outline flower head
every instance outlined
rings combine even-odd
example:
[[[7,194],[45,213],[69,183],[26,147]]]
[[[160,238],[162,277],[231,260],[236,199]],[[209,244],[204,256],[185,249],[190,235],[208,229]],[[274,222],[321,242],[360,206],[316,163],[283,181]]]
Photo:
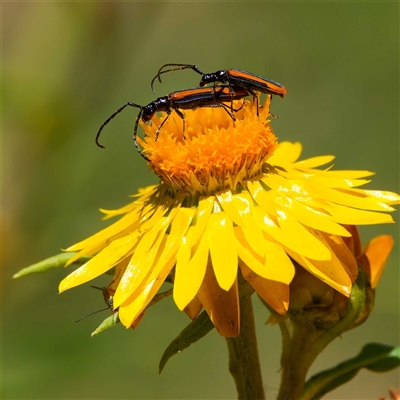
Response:
[[[69,262],[84,254],[93,255],[92,259],[65,278],[60,285],[60,292],[89,281],[117,266],[118,279],[114,281],[114,308],[119,307],[120,321],[128,328],[141,316],[168,276],[174,281],[173,296],[179,309],[185,310],[193,319],[203,306],[221,335],[228,337],[238,335],[240,327],[237,275],[239,267],[243,276],[272,308],[283,315],[288,309],[290,284],[295,274],[294,261],[317,278],[345,296],[349,295],[357,274],[357,262],[345,242],[353,233],[342,225],[389,223],[393,220],[387,213],[394,210],[390,205],[399,203],[400,197],[395,193],[358,189],[372,173],[367,171],[333,171],[331,167],[317,168],[332,162],[334,156],[322,156],[298,161],[302,149],[299,143],[278,143],[268,120],[269,102],[268,96],[258,118],[255,104],[245,100],[234,121],[224,108],[204,108],[186,112],[185,131],[179,118],[169,118],[156,141],[155,134],[160,121],[155,118],[152,126],[144,126],[147,139],[141,141],[150,166],[160,176],[160,184],[140,190],[134,201],[118,210],[102,211],[106,218],[123,215],[118,222],[66,250],[79,252]],[[239,108],[242,103],[236,101],[231,107]]]

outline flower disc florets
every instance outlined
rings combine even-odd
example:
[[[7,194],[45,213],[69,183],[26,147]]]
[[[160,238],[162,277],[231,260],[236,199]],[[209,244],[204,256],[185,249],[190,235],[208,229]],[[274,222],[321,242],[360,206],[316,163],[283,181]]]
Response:
[[[277,146],[277,139],[273,133],[268,121],[270,98],[268,97],[258,116],[256,110],[256,103],[246,100],[233,102],[233,109],[242,108],[235,113],[235,122],[225,108],[202,108],[185,111],[185,129],[183,133],[183,123],[180,117],[174,113],[163,126],[157,140],[153,139],[162,120],[155,117],[151,126],[142,124],[146,134],[146,141],[140,141],[144,148],[144,152],[150,160],[150,166],[161,179],[175,190],[184,193],[213,194],[217,191],[227,189],[236,192],[242,181],[257,177],[261,172],[263,163],[270,157]]]

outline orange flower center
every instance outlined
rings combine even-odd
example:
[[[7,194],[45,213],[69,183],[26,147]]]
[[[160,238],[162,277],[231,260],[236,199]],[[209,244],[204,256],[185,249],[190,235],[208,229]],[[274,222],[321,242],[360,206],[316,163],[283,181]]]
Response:
[[[256,102],[246,100],[234,101],[233,109],[241,109],[235,113],[235,122],[225,109],[208,107],[185,111],[185,129],[183,133],[183,120],[174,112],[162,128],[156,141],[155,136],[157,129],[165,115],[161,118],[154,116],[151,126],[142,124],[145,134],[145,140],[138,139],[150,161],[150,166],[162,181],[170,185],[174,191],[185,193],[211,194],[226,189],[236,192],[242,181],[254,178],[262,173],[262,166],[278,146],[276,137],[273,133],[268,119],[269,113],[270,97],[267,96],[266,102],[259,110],[259,116],[257,116]]]

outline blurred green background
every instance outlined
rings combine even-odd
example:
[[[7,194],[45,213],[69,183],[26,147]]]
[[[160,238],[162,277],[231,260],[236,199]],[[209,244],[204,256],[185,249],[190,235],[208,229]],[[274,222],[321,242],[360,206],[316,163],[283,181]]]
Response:
[[[281,118],[272,122],[279,140],[301,141],[304,145],[304,157],[331,153],[337,156],[335,167],[339,169],[367,169],[377,172],[369,188],[399,191],[399,3],[210,3],[147,3],[113,2],[3,3],[3,182],[3,307],[2,377],[3,399],[235,399],[235,388],[228,372],[226,343],[214,331],[203,340],[170,361],[162,375],[158,376],[157,367],[162,351],[189,321],[169,299],[152,308],[136,331],[126,330],[119,326],[94,338],[89,335],[107,315],[103,312],[74,325],[74,320],[90,312],[104,307],[102,295],[88,285],[57,295],[58,282],[72,270],[58,270],[13,281],[11,276],[20,269],[56,253],[108,224],[101,221],[98,207],[113,208],[126,204],[138,188],[158,181],[135,150],[131,138],[136,110],[127,110],[108,126],[101,141],[108,149],[102,150],[95,146],[94,137],[101,123],[116,109],[128,100],[145,105],[155,98],[149,87],[150,80],[163,63],[196,63],[205,73],[235,67],[277,80],[289,88],[285,101],[275,98],[272,111]],[[364,343],[374,341],[399,345],[399,225],[386,225],[361,229],[365,241],[378,234],[389,233],[396,237],[396,246],[378,288],[374,313],[364,325],[332,343],[316,362],[312,372],[328,367],[356,354]],[[265,327],[267,313],[255,298],[258,334],[267,398],[274,398],[278,391],[280,337],[278,327]],[[376,399],[400,384],[398,370],[383,375],[362,371],[350,384],[328,395],[325,399]],[[162,86],[156,85],[157,96],[196,85],[200,78],[190,70],[166,76]],[[106,279],[98,279],[97,285],[107,284]]]

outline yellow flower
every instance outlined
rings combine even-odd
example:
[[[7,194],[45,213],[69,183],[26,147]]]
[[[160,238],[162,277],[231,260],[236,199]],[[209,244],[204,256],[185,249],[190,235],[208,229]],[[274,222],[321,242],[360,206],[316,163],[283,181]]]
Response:
[[[268,120],[270,100],[268,96],[258,119],[254,103],[245,100],[235,120],[223,108],[203,108],[186,112],[184,133],[181,118],[171,117],[163,127],[158,139],[154,140],[160,121],[156,116],[151,127],[145,124],[146,139],[141,142],[150,165],[160,178],[160,184],[140,190],[134,201],[118,210],[102,211],[107,218],[123,215],[116,223],[66,250],[79,252],[70,263],[84,254],[93,255],[92,259],[65,278],[60,285],[60,292],[89,281],[117,266],[118,279],[114,283],[114,308],[119,307],[120,321],[128,328],[141,316],[168,276],[173,280],[173,297],[178,308],[194,318],[204,306],[220,334],[226,337],[237,336],[240,328],[238,297],[238,265],[243,276],[272,308],[283,315],[289,308],[289,285],[296,273],[292,259],[316,277],[347,297],[357,276],[356,261],[342,238],[350,237],[351,233],[341,225],[389,223],[393,220],[386,212],[394,210],[390,205],[399,203],[400,197],[395,193],[358,189],[372,173],[367,171],[333,171],[330,167],[316,169],[333,161],[334,156],[322,156],[298,161],[302,148],[300,143],[278,143]],[[235,101],[233,108],[240,108],[242,104]]]

